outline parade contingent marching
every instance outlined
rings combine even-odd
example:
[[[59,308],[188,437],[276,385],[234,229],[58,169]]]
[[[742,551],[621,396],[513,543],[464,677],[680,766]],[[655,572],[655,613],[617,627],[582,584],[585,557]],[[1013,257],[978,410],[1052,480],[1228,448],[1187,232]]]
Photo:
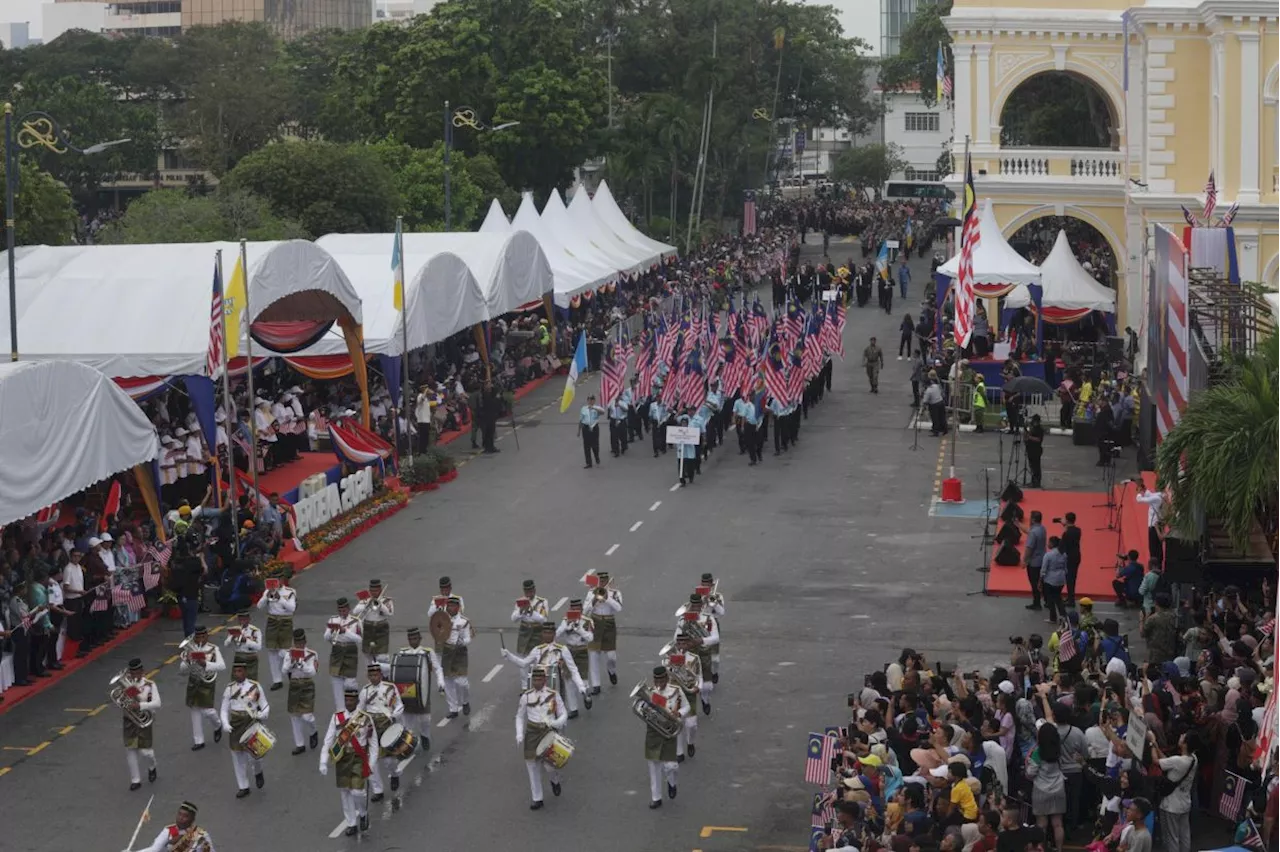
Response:
[[[785,306],[770,317],[757,297],[749,308],[743,292],[740,307],[730,297],[727,311],[707,310],[707,299],[699,306],[685,298],[669,317],[661,312],[646,314],[637,349],[619,332],[617,341],[606,345],[602,361],[599,397],[591,393],[579,412],[578,429],[587,470],[600,464],[600,421],[608,421],[610,455],[618,459],[650,432],[653,458],[663,457],[674,444],[680,485],[691,485],[702,471],[702,461],[723,443],[730,428],[736,434],[739,454],[748,456],[749,467],[762,463],[771,427],[775,457],[798,443],[801,422],[831,386],[834,355],[843,356],[846,285],[845,279],[832,279],[831,289],[819,292],[807,311],[792,289],[786,295]],[[632,362],[635,374],[626,380]]]
[[[279,645],[281,630],[289,629],[288,647],[266,649],[271,670],[288,683],[287,710],[293,731],[293,756],[319,750],[319,774],[332,774],[340,794],[344,833],[351,837],[369,829],[369,806],[385,799],[384,776],[395,795],[404,768],[418,753],[430,750],[431,692],[437,688],[447,696],[450,718],[471,713],[466,653],[475,633],[449,577],[442,577],[427,618],[434,645],[424,645],[420,628],[407,628],[407,645],[389,654],[393,603],[378,580],[372,580],[353,613],[346,598],[337,599],[337,613],[326,625],[335,708],[320,742],[315,703],[319,654],[307,646],[306,630],[291,627],[298,595],[282,584],[264,595],[268,611],[276,610],[266,634],[252,624],[250,611],[239,612],[224,644],[232,655],[231,678],[215,708],[218,675],[228,666],[203,624],[180,647],[180,671],[187,679],[186,701],[192,720],[193,751],[204,748],[205,720],[213,724],[215,743],[228,737],[238,800],[266,787],[264,764],[277,739],[266,723],[270,714],[269,690],[255,678],[264,644]],[[544,772],[554,797],[562,794],[565,769],[578,748],[563,731],[601,693],[600,672],[617,685],[617,616],[622,610],[622,594],[605,570],[583,575],[584,595],[570,599],[564,616],[557,621],[532,580],[525,580],[510,619],[517,624],[516,651],[507,650],[500,630],[501,655],[521,669],[521,688],[515,715],[516,741],[525,761],[533,811],[544,808]],[[677,797],[679,765],[696,754],[699,717],[712,715],[711,696],[719,680],[720,620],[726,610],[717,579],[704,572],[688,600],[676,611],[674,639],[659,650],[652,681],[641,681],[628,696],[630,710],[646,724],[643,748],[650,784],[650,809],[661,808],[664,782],[668,799]],[[110,700],[121,710],[131,792],[141,788],[140,758],[147,762],[147,781],[159,778],[153,739],[153,719],[162,706],[158,685],[144,674],[143,660],[135,658],[111,682]],[[196,805],[186,802],[149,848],[163,852],[213,852],[209,832],[195,826]],[[366,659],[364,686],[355,681],[356,664],[362,651]],[[370,619],[380,626],[369,636]]]

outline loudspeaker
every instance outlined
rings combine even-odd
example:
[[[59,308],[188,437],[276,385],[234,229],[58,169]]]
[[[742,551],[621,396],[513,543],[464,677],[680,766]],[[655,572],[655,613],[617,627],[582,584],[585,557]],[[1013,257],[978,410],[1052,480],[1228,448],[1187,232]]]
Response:
[[[1169,581],[1176,584],[1190,584],[1203,582],[1203,565],[1200,555],[1200,548],[1197,542],[1171,538],[1166,538],[1164,542],[1164,571]]]
[[[1116,362],[1124,359],[1125,342],[1123,337],[1117,336],[1107,336],[1105,345],[1107,357],[1110,362]]]

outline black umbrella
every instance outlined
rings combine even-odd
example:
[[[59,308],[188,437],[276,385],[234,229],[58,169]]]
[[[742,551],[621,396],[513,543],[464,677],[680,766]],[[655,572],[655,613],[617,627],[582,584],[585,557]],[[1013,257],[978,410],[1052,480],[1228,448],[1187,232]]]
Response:
[[[1033,396],[1038,395],[1048,397],[1053,395],[1054,391],[1043,379],[1026,375],[1016,377],[1004,383],[1002,389],[1004,393],[1012,393],[1025,394]]]
[[[932,225],[933,228],[951,228],[963,226],[963,221],[958,218],[949,216],[947,217],[942,217],[934,221]]]

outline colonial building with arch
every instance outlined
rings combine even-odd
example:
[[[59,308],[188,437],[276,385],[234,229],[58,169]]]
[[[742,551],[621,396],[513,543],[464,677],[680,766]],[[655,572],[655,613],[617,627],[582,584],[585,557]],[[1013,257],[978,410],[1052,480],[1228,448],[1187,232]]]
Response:
[[[1198,215],[1204,209],[1206,179],[1213,171],[1218,193],[1216,220],[1236,201],[1240,206],[1233,223],[1242,280],[1276,284],[1280,272],[1277,191],[1280,138],[1277,133],[1277,6],[1274,0],[1152,0],[1143,6],[1120,0],[1015,0],[995,6],[990,0],[956,0],[946,25],[953,38],[955,136],[952,143],[956,169],[947,182],[958,189],[966,138],[972,155],[978,196],[990,198],[1006,238],[1043,216],[1071,217],[1088,223],[1107,241],[1117,261],[1116,278],[1119,325],[1139,326],[1145,302],[1148,249],[1153,224],[1161,223],[1179,232],[1185,224],[1182,206]],[[1072,104],[1081,122],[1036,123],[1026,105],[1060,101]]]

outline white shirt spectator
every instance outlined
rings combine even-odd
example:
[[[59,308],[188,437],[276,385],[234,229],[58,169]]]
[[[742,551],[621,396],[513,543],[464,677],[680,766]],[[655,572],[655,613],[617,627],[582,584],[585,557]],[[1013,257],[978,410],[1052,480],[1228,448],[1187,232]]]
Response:
[[[84,594],[84,578],[83,567],[78,562],[70,562],[63,567],[63,588],[65,600],[77,600]]]
[[[1154,491],[1141,491],[1136,496],[1137,502],[1146,504],[1148,508],[1148,516],[1147,521],[1148,527],[1158,527],[1161,522],[1161,512],[1164,500],[1163,496],[1160,492]]]

